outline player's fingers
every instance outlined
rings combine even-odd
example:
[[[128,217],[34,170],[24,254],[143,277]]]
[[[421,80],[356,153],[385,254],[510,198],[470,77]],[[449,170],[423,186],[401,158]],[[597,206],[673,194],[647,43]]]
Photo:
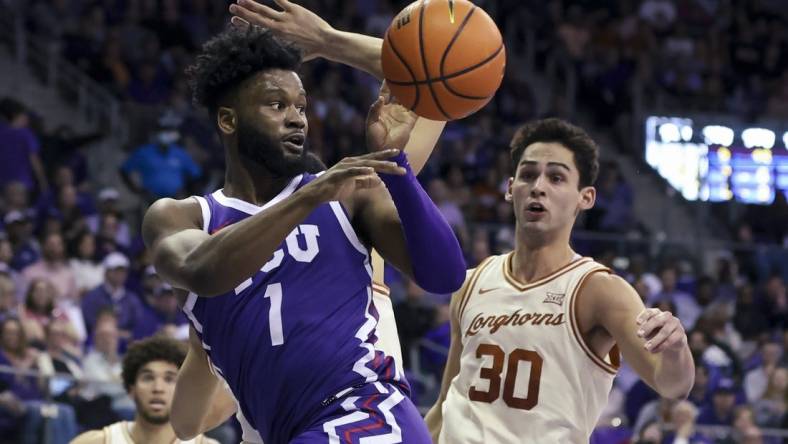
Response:
[[[231,19],[231,23],[235,26],[242,28],[244,28],[250,26],[250,23],[244,19],[238,16],[232,16]]]
[[[390,89],[386,80],[384,79],[381,85],[380,91],[380,95],[384,97],[387,101],[389,101],[391,97]]]
[[[286,0],[274,0],[275,3],[284,11],[288,12],[291,10],[292,4],[290,1]]]
[[[355,189],[366,189],[375,188],[382,185],[382,180],[375,174],[367,175],[355,178]]]
[[[230,11],[235,17],[240,18],[249,24],[253,24],[264,27],[271,28],[275,25],[275,21],[270,18],[257,14],[244,7],[232,3],[229,8]]]
[[[373,103],[368,114],[368,122],[375,122],[380,120],[381,115],[383,112],[385,102],[382,96],[379,96],[377,100]]]
[[[655,347],[659,345],[672,334],[675,327],[671,328],[671,326],[666,325],[659,329],[659,331],[652,337],[645,342],[644,346],[649,352],[654,352]]]
[[[652,347],[652,353],[660,353],[673,346],[678,343],[682,342],[684,334],[682,329],[676,328],[661,343],[654,343]]]
[[[376,172],[387,174],[403,175],[406,171],[395,162],[378,160],[370,160],[360,160],[355,163],[354,166],[360,166],[369,167],[373,168]]]
[[[639,337],[647,338],[651,336],[657,328],[662,327],[672,314],[668,312],[660,312],[639,326],[637,333]]]
[[[638,325],[641,325],[647,321],[652,317],[659,313],[659,309],[645,309],[637,316],[636,321]]]
[[[353,161],[365,160],[369,159],[372,160],[376,160],[387,159],[395,156],[399,154],[400,150],[396,149],[388,149],[379,151],[349,158],[347,159]]]
[[[243,7],[251,11],[266,17],[276,20],[281,20],[285,14],[284,12],[276,10],[270,7],[253,0],[238,0],[238,4]]]

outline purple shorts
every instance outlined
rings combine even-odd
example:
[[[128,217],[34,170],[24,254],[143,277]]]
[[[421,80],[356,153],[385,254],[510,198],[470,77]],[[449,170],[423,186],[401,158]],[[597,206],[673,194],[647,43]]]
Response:
[[[376,382],[356,389],[332,402],[309,428],[292,440],[289,444],[359,444],[362,438],[377,438],[373,440],[363,440],[384,443],[431,444],[431,439],[423,419],[414,404],[393,384]]]

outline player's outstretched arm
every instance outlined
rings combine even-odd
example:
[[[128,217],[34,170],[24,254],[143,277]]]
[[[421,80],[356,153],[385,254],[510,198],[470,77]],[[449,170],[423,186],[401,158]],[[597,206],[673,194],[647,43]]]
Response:
[[[587,280],[582,292],[578,295],[580,310],[593,316],[591,322],[604,328],[615,340],[625,359],[645,382],[657,391],[663,398],[682,399],[687,397],[694,383],[695,372],[693,358],[689,348],[686,334],[679,320],[669,312],[664,312],[656,308],[646,309],[636,291],[620,277],[604,273],[594,273]]]
[[[412,277],[419,286],[428,291],[436,293],[451,293],[461,287],[465,274],[465,264],[461,248],[451,228],[416,179],[405,155],[401,154],[393,159],[408,172],[404,175],[395,176],[384,173],[379,175],[388,189],[377,189],[354,194],[351,204],[354,216],[354,225],[381,255],[402,271]],[[391,147],[399,148],[407,144],[416,119],[414,114],[398,104],[389,102],[382,95],[370,110],[367,125],[367,145],[372,152]]]
[[[236,406],[219,380],[211,371],[207,357],[195,332],[190,327],[189,348],[187,356],[179,371],[172,403],[170,420],[177,437],[182,440],[188,440],[223,423],[235,412]]]
[[[433,443],[437,444],[442,427],[443,420],[442,415],[442,406],[445,401],[452,381],[460,371],[460,360],[462,348],[462,342],[461,338],[459,308],[460,302],[466,292],[469,281],[468,277],[472,274],[473,270],[469,270],[466,274],[466,279],[461,289],[453,294],[450,303],[450,310],[451,340],[446,363],[443,374],[439,396],[434,404],[425,416],[425,422],[432,438]]]
[[[379,79],[383,78],[380,57],[383,39],[360,34],[340,31],[334,28],[315,13],[299,5],[287,0],[274,0],[280,9],[276,9],[262,4],[254,0],[239,0],[236,4],[230,4],[230,11],[234,16],[231,21],[240,27],[249,24],[261,26],[270,29],[279,35],[294,43],[302,49],[305,61],[319,57],[345,64],[364,71]]]
[[[142,232],[147,247],[152,250],[154,264],[159,274],[173,286],[193,292],[202,297],[211,297],[230,291],[259,270],[269,260],[288,234],[320,204],[347,197],[358,189],[383,187],[375,172],[397,175],[405,174],[405,170],[388,159],[397,154],[397,149],[344,159],[316,179],[270,208],[210,235],[201,229],[203,224],[200,206],[195,199],[176,200],[162,199],[154,203],[148,210],[143,221]]]

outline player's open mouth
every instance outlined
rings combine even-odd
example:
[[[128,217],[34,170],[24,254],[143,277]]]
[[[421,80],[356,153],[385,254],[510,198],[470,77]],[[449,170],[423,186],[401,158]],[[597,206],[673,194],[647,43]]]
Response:
[[[155,407],[159,408],[163,408],[166,407],[166,403],[162,400],[153,400],[149,402],[149,405]]]
[[[294,133],[287,136],[282,139],[285,146],[291,150],[299,152],[303,149],[303,146],[305,142],[305,135],[302,133]]]
[[[537,213],[542,213],[546,211],[545,207],[540,203],[536,202],[532,202],[534,203],[530,203],[527,207],[527,211]]]

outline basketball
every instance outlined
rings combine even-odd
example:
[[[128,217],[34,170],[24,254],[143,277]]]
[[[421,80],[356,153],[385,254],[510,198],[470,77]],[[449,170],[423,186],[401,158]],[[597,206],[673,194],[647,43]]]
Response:
[[[397,100],[420,116],[430,119],[443,121],[461,119],[479,110],[491,100],[502,81],[506,60],[505,49],[500,31],[494,22],[485,11],[466,0],[420,0],[409,5],[396,16],[385,34],[382,51],[382,67],[386,81],[392,94]]]

